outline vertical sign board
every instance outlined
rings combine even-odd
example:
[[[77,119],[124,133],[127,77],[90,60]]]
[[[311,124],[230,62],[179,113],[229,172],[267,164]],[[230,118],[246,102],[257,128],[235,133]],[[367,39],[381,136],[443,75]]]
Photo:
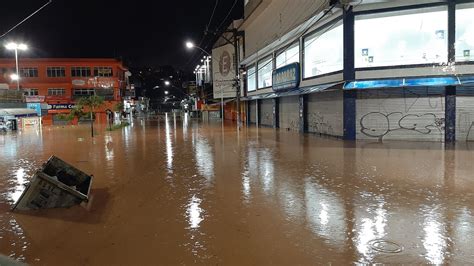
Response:
[[[272,74],[272,87],[275,92],[286,91],[296,89],[300,86],[300,70],[299,63],[293,63],[274,70]]]
[[[35,110],[38,116],[42,116],[41,105],[41,103],[27,103],[27,107],[28,109],[32,109]]]
[[[228,45],[221,46],[212,50],[212,62],[213,86],[214,84],[213,92],[213,96],[215,99],[226,98],[232,98],[236,97],[236,88],[234,87],[236,75],[234,59],[234,46],[230,44],[226,44]]]

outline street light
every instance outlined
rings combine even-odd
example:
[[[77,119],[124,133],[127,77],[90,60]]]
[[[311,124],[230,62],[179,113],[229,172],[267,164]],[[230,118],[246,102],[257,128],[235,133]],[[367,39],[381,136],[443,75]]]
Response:
[[[196,48],[202,51],[209,56],[211,56],[207,51],[200,47],[195,45],[192,42],[188,41],[187,43],[186,41],[186,46],[189,50],[190,49]]]
[[[19,76],[16,74],[11,74],[10,76],[11,80],[16,81],[20,80],[19,79]]]
[[[16,80],[17,84],[17,89],[19,92],[20,88],[20,76],[19,72],[18,55],[18,50],[26,51],[28,48],[26,44],[19,44],[12,42],[5,45],[5,46],[7,50],[14,50],[15,52],[16,71],[16,76],[13,75],[11,76],[12,80]]]
[[[171,85],[170,84],[170,81],[166,81],[163,83],[167,86]]]
[[[164,92],[166,96],[167,95],[169,94],[169,91],[166,91]]]

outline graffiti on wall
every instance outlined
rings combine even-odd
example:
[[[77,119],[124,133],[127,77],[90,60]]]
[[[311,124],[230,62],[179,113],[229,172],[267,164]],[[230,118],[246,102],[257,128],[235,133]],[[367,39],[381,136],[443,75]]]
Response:
[[[445,132],[444,98],[442,92],[438,90],[422,89],[408,90],[399,90],[365,92],[358,97],[359,127],[359,132],[363,137],[383,139],[388,138],[394,139],[399,138],[408,139],[412,138],[433,139],[443,140],[444,130]]]
[[[311,132],[316,132],[321,134],[330,135],[335,135],[334,128],[333,130],[333,126],[330,122],[328,118],[327,120],[324,115],[320,113],[316,112],[312,113],[308,113],[308,126]]]
[[[442,118],[433,113],[417,114],[405,114],[401,112],[394,112],[386,114],[379,112],[371,112],[361,117],[360,124],[360,129],[363,134],[369,137],[383,139],[383,137],[392,132],[403,130],[426,135],[434,133],[443,134],[445,125],[445,119],[443,116]]]

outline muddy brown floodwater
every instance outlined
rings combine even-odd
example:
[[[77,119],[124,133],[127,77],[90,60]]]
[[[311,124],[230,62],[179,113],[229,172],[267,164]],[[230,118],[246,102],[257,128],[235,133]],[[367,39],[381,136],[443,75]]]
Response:
[[[378,143],[360,142],[356,144],[339,140],[270,129],[244,128],[239,134],[230,123],[223,130],[219,123],[206,124],[185,118],[180,120],[170,116],[162,121],[134,121],[132,126],[111,133],[99,128],[98,136],[91,140],[88,127],[47,127],[40,131],[34,130],[0,135],[0,253],[34,265],[268,265],[312,265],[320,263],[346,264],[355,263],[409,263],[464,264],[474,263],[474,143],[460,144],[453,150],[445,150],[441,143],[405,142]],[[78,206],[68,209],[43,210],[20,214],[9,211],[34,171],[53,154],[94,175],[89,207]]]

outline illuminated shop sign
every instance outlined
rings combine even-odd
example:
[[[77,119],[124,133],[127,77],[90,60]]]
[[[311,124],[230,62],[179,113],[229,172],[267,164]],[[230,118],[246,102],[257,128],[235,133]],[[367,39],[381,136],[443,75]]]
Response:
[[[299,87],[300,79],[300,70],[299,63],[293,63],[277,69],[273,71],[272,82],[274,91],[282,91],[295,89]]]
[[[54,110],[69,109],[73,109],[75,106],[75,104],[49,104],[48,107],[49,110]]]

